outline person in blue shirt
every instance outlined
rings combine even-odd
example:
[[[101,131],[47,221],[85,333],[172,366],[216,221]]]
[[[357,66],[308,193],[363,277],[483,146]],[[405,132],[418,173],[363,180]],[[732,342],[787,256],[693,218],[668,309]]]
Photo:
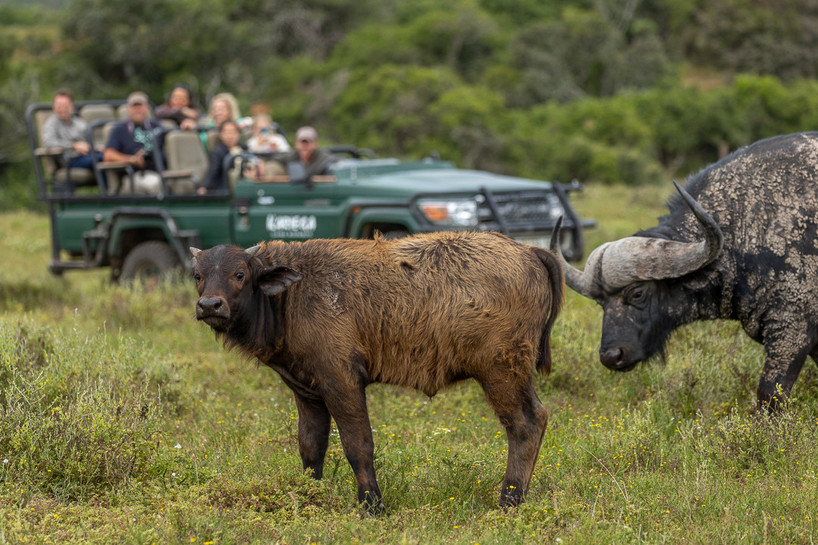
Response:
[[[156,156],[161,146],[163,133],[160,121],[150,118],[150,105],[147,95],[140,91],[135,91],[127,98],[128,119],[119,122],[111,130],[103,155],[104,162],[125,162],[134,172],[134,185],[133,192],[139,194],[158,194],[161,190],[161,177],[157,171]],[[123,191],[130,190],[126,181]]]

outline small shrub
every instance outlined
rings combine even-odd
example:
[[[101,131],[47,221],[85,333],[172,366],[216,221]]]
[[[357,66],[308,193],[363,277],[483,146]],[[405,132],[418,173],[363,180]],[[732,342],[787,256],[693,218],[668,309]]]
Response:
[[[0,350],[3,354],[0,368],[0,453],[5,461],[2,480],[41,490],[48,490],[65,500],[81,499],[147,476],[159,456],[153,434],[159,429],[164,407],[162,390],[173,391],[172,385],[146,363],[141,363],[149,351],[125,341],[116,342],[102,334],[87,338],[79,334],[69,335],[46,328],[36,328],[27,323],[14,326],[0,325]],[[155,381],[145,380],[145,376],[153,376]],[[136,365],[144,365],[137,372]]]

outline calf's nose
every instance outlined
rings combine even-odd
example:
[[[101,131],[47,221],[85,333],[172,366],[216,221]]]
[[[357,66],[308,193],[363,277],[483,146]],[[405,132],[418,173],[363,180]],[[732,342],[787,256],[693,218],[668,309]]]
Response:
[[[203,297],[198,300],[197,307],[197,317],[201,318],[209,316],[220,315],[224,313],[226,308],[225,301],[220,297]]]

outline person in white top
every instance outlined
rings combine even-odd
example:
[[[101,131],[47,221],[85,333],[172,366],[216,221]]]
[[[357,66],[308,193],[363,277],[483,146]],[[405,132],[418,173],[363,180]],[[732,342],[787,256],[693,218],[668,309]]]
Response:
[[[271,117],[266,114],[258,114],[253,117],[253,135],[248,139],[247,144],[248,149],[251,153],[258,154],[263,154],[281,152],[286,152],[292,150],[286,139],[286,138],[275,130]]]

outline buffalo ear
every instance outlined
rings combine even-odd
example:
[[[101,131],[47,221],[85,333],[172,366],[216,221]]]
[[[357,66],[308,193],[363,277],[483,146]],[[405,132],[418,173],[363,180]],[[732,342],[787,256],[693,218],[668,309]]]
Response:
[[[272,296],[281,293],[294,284],[302,279],[303,275],[294,269],[283,266],[262,270],[257,279],[257,284],[265,295]]]

